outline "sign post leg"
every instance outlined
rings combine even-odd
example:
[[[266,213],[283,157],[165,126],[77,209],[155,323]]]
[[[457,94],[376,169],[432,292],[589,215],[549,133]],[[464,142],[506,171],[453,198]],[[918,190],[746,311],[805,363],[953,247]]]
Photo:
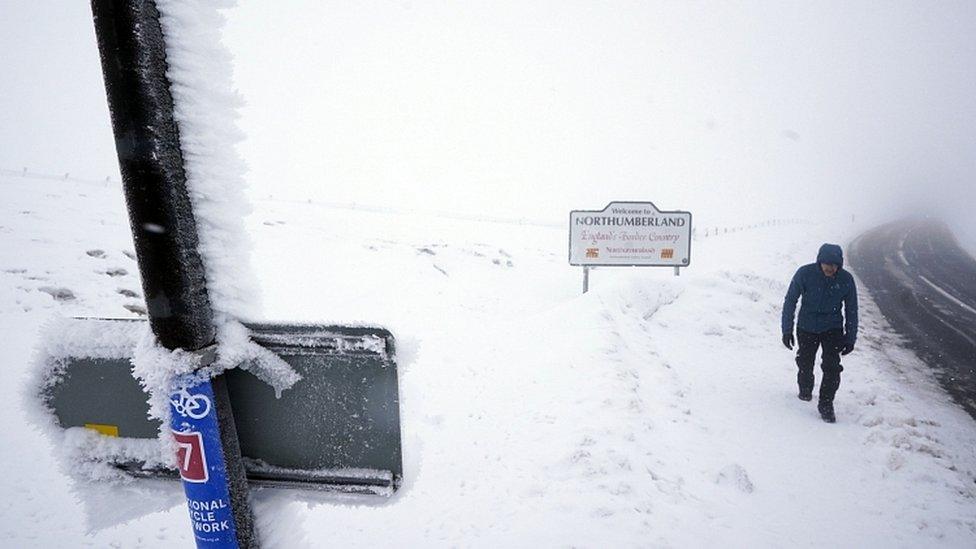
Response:
[[[197,547],[230,548],[246,547],[246,544],[238,543],[238,530],[249,531],[251,527],[249,518],[243,521],[235,513],[242,503],[235,498],[247,497],[247,489],[234,489],[232,482],[234,464],[240,462],[240,453],[229,455],[222,446],[222,432],[226,430],[226,418],[221,414],[222,402],[228,399],[225,379],[221,376],[210,380],[186,379],[171,399],[171,427],[177,449],[177,459]],[[228,420],[233,424],[233,417]]]
[[[583,273],[583,292],[584,294],[588,292],[589,280],[589,270],[590,270],[589,266],[584,266]]]
[[[679,266],[675,266],[674,269],[674,275],[676,276],[680,276],[680,268]]]
[[[159,343],[169,350],[198,351],[214,344],[215,326],[202,260],[197,249],[198,233],[186,186],[186,176],[167,72],[166,45],[154,0],[93,0],[91,6],[136,254],[146,298],[149,323]],[[184,384],[170,398],[183,482],[198,547],[236,548],[257,546],[239,444],[224,380],[220,377]]]

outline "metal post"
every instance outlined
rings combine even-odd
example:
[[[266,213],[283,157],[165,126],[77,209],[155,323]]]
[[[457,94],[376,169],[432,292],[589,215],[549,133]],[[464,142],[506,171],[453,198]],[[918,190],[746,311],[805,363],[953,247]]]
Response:
[[[589,274],[590,266],[584,266],[583,271],[583,292],[584,294],[588,292],[589,282]]]
[[[674,269],[674,275],[676,276],[680,276],[680,268],[679,266],[675,266]]]
[[[134,243],[145,295],[150,325],[160,344],[167,348],[197,351],[214,344],[215,331],[202,260],[197,249],[197,230],[188,195],[178,127],[173,115],[173,102],[166,73],[165,43],[154,0],[91,0],[92,11]],[[197,431],[191,433],[191,425],[184,420],[185,432],[178,433],[177,424],[181,419],[174,413],[174,433],[200,437],[199,448],[180,440],[180,456],[188,467],[205,455],[201,472],[206,481],[190,479],[180,465],[192,518],[194,511],[194,495],[204,488],[223,504],[217,520],[203,529],[194,517],[195,534],[198,547],[252,547],[256,544],[244,470],[225,383],[220,377],[185,389],[180,393],[197,403],[208,402],[193,417]],[[212,397],[213,413],[208,405]]]

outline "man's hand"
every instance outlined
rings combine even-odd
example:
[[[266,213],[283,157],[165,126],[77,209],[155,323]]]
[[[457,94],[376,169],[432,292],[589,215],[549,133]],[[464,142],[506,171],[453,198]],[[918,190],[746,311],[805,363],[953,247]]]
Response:
[[[792,333],[783,334],[782,341],[784,345],[787,349],[792,350],[794,343],[794,337]]]
[[[847,355],[853,351],[854,349],[854,343],[845,343],[842,348],[840,354],[843,355]]]

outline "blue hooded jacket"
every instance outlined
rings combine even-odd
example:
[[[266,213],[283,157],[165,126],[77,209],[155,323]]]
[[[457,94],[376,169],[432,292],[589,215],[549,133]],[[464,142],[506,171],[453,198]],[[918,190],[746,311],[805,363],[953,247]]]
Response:
[[[819,333],[843,328],[845,332],[846,342],[853,345],[857,336],[858,318],[857,290],[853,276],[843,268],[843,254],[840,246],[833,244],[824,244],[819,251],[816,263],[805,265],[799,268],[792,279],[784,301],[782,316],[782,334],[792,334],[797,300],[803,296],[796,328],[806,332]],[[839,268],[834,277],[827,277],[820,268],[820,263],[836,264]],[[842,317],[841,310],[842,303],[844,311]]]

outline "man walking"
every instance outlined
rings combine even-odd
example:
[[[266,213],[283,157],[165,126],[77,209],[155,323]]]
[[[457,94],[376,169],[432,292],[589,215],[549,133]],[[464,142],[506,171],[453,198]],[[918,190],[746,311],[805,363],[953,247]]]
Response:
[[[839,356],[849,354],[854,348],[858,327],[858,311],[856,286],[852,275],[843,269],[843,254],[840,246],[833,244],[822,244],[816,262],[800,267],[793,277],[785,298],[782,315],[782,342],[791,351],[794,344],[793,330],[797,299],[802,297],[796,333],[799,398],[805,401],[811,401],[814,384],[814,365],[818,348],[822,349],[821,367],[823,375],[820,387],[818,410],[823,420],[832,423],[836,421],[832,402],[840,383],[840,374],[843,370]]]

